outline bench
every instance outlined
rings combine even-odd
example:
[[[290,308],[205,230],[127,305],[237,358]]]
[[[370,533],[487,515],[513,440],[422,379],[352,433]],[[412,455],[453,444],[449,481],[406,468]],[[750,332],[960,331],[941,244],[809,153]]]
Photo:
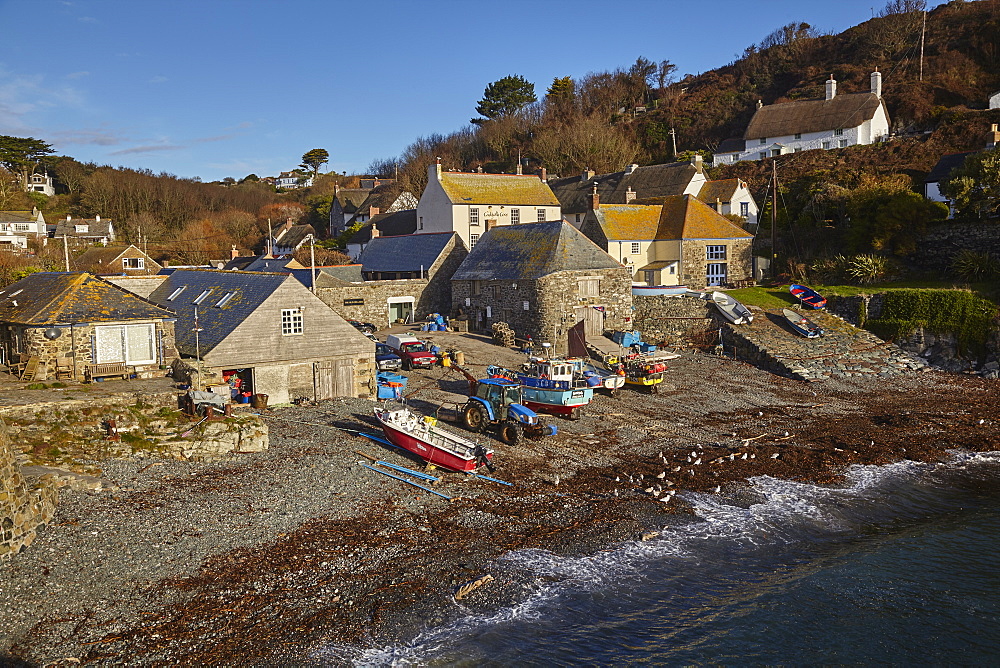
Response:
[[[131,374],[125,362],[113,362],[111,363],[88,364],[85,369],[85,378],[90,381],[96,378],[103,377],[121,376],[125,380]]]

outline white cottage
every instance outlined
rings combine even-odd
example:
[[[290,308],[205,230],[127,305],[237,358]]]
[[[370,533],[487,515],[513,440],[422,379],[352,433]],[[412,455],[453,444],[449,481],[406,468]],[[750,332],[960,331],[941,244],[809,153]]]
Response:
[[[470,249],[474,247],[481,235],[494,227],[524,223],[559,221],[562,217],[560,204],[550,187],[537,176],[451,172],[443,171],[439,160],[429,166],[429,180],[417,206],[417,233],[456,232]]]
[[[869,92],[837,95],[837,82],[831,77],[826,83],[825,99],[800,100],[764,106],[760,102],[741,143],[727,141],[714,156],[714,166],[745,160],[755,160],[813,149],[829,149],[874,143],[889,135],[889,120],[884,100],[881,95],[881,73],[876,70],[871,75],[871,88]]]

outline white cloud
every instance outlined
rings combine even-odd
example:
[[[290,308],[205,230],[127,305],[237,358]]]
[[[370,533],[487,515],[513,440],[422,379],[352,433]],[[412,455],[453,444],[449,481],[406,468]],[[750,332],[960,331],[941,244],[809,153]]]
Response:
[[[126,139],[125,137],[118,135],[107,129],[102,128],[98,129],[90,129],[59,131],[49,134],[50,140],[55,144],[112,146],[123,143]]]
[[[154,84],[163,83],[169,80],[167,77],[158,75],[151,78],[148,82]]]
[[[164,144],[155,144],[157,145],[138,146],[113,152],[109,154],[116,156],[121,155],[146,154],[163,151],[180,150],[186,147],[180,145]]]
[[[70,73],[66,75],[66,79],[76,79],[89,76],[90,75],[90,71],[80,71],[76,72]]]

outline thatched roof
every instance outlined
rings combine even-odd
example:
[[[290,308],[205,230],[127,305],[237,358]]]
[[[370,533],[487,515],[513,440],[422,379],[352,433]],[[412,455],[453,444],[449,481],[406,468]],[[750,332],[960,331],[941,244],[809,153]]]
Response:
[[[762,138],[770,138],[856,127],[873,118],[879,109],[885,109],[883,99],[870,92],[850,94],[839,94],[831,99],[820,99],[800,100],[763,106],[757,110],[748,126],[744,136],[745,140],[758,140]]]

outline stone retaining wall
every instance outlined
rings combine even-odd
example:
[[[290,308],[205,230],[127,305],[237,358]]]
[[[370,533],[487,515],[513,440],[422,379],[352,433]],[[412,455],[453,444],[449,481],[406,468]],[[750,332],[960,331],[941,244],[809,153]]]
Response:
[[[23,476],[11,445],[5,425],[0,425],[0,562],[32,544],[38,529],[52,519],[58,499],[58,492],[54,483],[48,476],[41,477],[35,485],[30,487]]]
[[[971,250],[977,252],[988,252],[1000,258],[1000,224],[943,223],[934,227],[922,239],[911,259],[923,269],[935,271],[947,275],[951,273],[951,264],[955,256],[963,250]]]
[[[705,331],[716,328],[712,318],[715,310],[710,303],[696,297],[683,295],[633,296],[635,328],[642,333],[644,341],[667,347],[679,347],[688,345],[691,341],[701,339]]]

